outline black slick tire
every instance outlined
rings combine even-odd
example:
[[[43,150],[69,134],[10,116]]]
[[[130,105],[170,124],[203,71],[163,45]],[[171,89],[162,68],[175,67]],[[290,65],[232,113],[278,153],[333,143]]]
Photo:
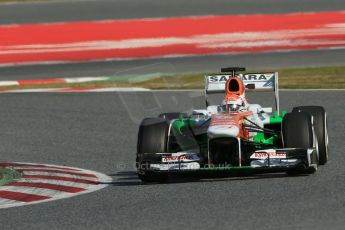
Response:
[[[168,140],[169,124],[166,119],[160,118],[145,118],[140,125],[138,134],[137,151],[138,154],[150,154],[168,152]],[[138,175],[141,180],[145,182],[164,182],[167,178],[167,174],[159,172],[160,173],[152,172],[147,172],[139,172]],[[137,161],[138,167],[141,167],[139,160],[137,154]]]
[[[328,138],[327,121],[327,116],[326,112],[324,108],[320,106],[300,106],[295,108],[294,107],[293,112],[307,112],[313,116],[314,120],[314,126],[316,135],[318,140],[319,160],[319,164],[322,165],[326,164],[328,160],[329,156]]]
[[[283,119],[282,126],[282,133],[284,148],[302,148],[306,149],[309,148],[313,148],[314,144],[314,137],[312,125],[312,117],[309,113],[305,112],[293,112],[285,115]],[[309,168],[305,165],[301,165],[300,168],[294,168],[287,171],[288,175],[305,174],[309,174],[314,173],[316,169],[312,168]],[[315,159],[317,163],[317,159]]]

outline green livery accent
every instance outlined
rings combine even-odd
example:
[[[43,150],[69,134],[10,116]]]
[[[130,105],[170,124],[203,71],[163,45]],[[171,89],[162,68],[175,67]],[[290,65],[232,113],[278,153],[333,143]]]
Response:
[[[266,144],[268,144],[273,145],[274,141],[276,137],[277,136],[273,136],[267,139],[266,138],[265,140],[264,133],[260,132],[258,134],[253,137],[253,141],[257,143]]]
[[[286,114],[287,113],[286,111],[282,111],[281,115],[279,115],[277,111],[275,111],[273,116],[270,116],[270,124],[278,124],[282,123],[283,118]]]
[[[265,134],[261,132],[259,132],[253,137],[253,141],[257,143],[273,145],[275,140],[277,137],[278,136],[274,135],[266,139],[265,136]],[[277,111],[275,112],[274,112],[273,116],[270,116],[269,124],[272,125],[280,125],[282,122],[283,118],[286,114],[288,112],[284,111],[283,110],[280,116]]]
[[[185,117],[181,116],[180,118],[173,121],[172,126],[172,131],[174,135],[173,135],[176,139],[179,145],[182,150],[187,151],[188,149],[192,149],[199,145],[200,146],[207,142],[207,134],[203,135],[195,136],[191,135],[191,132],[189,127],[191,127],[195,126],[195,121],[193,118],[189,117]]]
[[[187,125],[186,122],[187,124],[186,120],[178,119],[179,120],[175,120],[172,124],[173,131],[174,131],[179,134],[181,135],[182,133],[182,128],[186,126]]]
[[[195,120],[190,118],[185,118],[187,117],[180,116],[180,118],[175,120],[172,124],[173,131],[177,133],[178,134],[182,135],[183,133],[183,129],[184,127],[193,126],[195,124]]]
[[[186,127],[191,127],[195,125],[195,121],[192,115],[187,117],[181,115],[181,116],[172,123],[172,130],[174,134],[175,137],[182,137],[177,139],[179,139],[179,144],[180,144],[182,148],[187,148],[190,146],[192,146],[194,141],[188,140],[187,139],[184,134],[186,130]],[[265,134],[262,132],[258,132],[253,138],[253,142],[254,142],[265,145],[274,145],[275,142],[278,137],[277,135],[273,135],[265,138]],[[269,124],[272,125],[280,125],[282,122],[283,118],[286,114],[287,112],[282,110],[282,114],[278,114],[278,112],[274,112],[274,113],[269,119]],[[207,138],[206,134],[201,137],[196,138],[196,141],[200,143],[207,143]]]

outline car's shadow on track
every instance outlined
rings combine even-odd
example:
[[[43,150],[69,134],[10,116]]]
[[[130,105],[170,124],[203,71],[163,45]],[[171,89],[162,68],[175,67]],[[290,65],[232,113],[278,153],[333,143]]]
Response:
[[[136,171],[122,171],[114,173],[107,175],[113,178],[113,181],[107,184],[114,186],[133,186],[154,185],[165,184],[188,183],[212,182],[229,181],[244,181],[248,180],[267,179],[274,179],[294,177],[300,177],[309,176],[304,174],[296,175],[292,176],[285,173],[281,173],[259,174],[243,175],[239,174],[226,176],[222,176],[214,177],[216,176],[199,178],[197,177],[188,178],[184,177],[172,177],[167,181],[163,183],[150,183],[142,182],[138,177]]]

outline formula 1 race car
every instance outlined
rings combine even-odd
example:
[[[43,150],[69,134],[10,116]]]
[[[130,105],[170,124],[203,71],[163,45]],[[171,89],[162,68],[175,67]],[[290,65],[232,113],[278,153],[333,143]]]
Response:
[[[324,165],[328,159],[328,147],[327,116],[324,108],[320,106],[300,106],[293,108],[292,112],[279,111],[278,73],[237,73],[246,69],[239,67],[223,68],[220,74],[205,75],[205,87],[206,109],[193,110],[191,114],[179,113],[162,113],[158,117],[144,118],[139,127],[136,159],[138,176],[142,181],[157,182],[165,181],[171,175],[177,174],[186,175],[224,174],[238,172],[254,173],[277,172],[285,172],[289,174],[309,174],[314,173],[319,165]],[[271,107],[262,107],[258,104],[249,104],[244,93],[248,91],[258,92],[269,91],[274,92],[276,105],[276,109],[274,113]],[[214,105],[209,102],[210,94],[223,93],[224,97],[220,104]]]

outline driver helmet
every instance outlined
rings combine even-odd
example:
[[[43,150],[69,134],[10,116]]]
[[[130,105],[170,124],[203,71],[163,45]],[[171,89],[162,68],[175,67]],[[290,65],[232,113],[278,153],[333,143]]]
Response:
[[[227,95],[222,102],[222,110],[226,112],[237,112],[244,108],[244,102],[242,98],[240,96],[236,95]]]

